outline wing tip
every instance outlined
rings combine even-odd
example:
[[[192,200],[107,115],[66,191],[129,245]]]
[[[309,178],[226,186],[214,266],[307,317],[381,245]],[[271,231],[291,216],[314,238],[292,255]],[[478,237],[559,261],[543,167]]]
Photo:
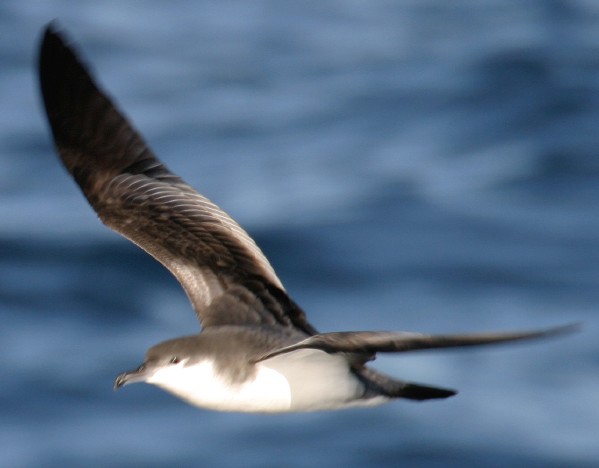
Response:
[[[70,74],[79,73],[82,66],[73,48],[59,24],[57,20],[53,20],[46,25],[43,31],[39,49],[38,62],[38,69],[40,86],[45,107],[47,111],[51,111],[58,107],[60,102],[65,99],[69,81],[67,79]]]
[[[57,36],[61,37],[61,29],[62,29],[58,20],[57,19],[53,19],[47,23],[46,24],[43,30],[44,31],[43,38],[44,36],[44,40],[47,37]]]
[[[583,322],[573,322],[568,324],[556,326],[555,327],[547,328],[542,335],[548,337],[566,335],[580,332],[583,328]]]
[[[56,146],[77,146],[82,144],[87,133],[81,129],[86,122],[89,127],[88,117],[93,112],[99,112],[98,108],[99,104],[92,102],[100,95],[107,99],[95,82],[92,72],[93,68],[86,63],[78,52],[77,48],[55,19],[47,24],[43,30],[38,53],[38,70],[39,88],[43,105],[54,139]],[[69,171],[73,171],[71,165],[66,162],[61,154],[63,160]]]
[[[51,22],[47,23],[43,30],[40,49],[40,66],[45,66],[51,64],[50,59],[56,55],[58,51],[71,48],[68,45],[68,41],[64,33],[57,20],[52,20]]]

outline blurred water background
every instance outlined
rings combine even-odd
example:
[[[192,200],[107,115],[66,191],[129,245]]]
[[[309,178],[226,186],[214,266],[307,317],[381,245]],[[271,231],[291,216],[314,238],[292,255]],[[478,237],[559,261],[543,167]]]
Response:
[[[599,344],[596,336],[599,289],[599,2],[590,1],[338,1],[31,1],[4,0],[0,6],[0,463],[7,467],[61,466],[426,467],[504,466],[599,467]],[[421,404],[401,401],[380,408],[283,416],[225,414],[194,409],[153,387],[138,384],[114,394],[111,383],[118,372],[138,366],[148,346],[199,329],[178,283],[151,258],[102,226],[55,157],[38,95],[35,60],[41,29],[54,17],[70,33],[103,83],[169,167],[230,213],[256,238],[293,296],[320,330],[395,329],[431,332],[519,329],[583,321],[584,332],[554,341],[480,350],[432,352],[377,359],[378,368],[399,377],[460,389],[457,398]]]

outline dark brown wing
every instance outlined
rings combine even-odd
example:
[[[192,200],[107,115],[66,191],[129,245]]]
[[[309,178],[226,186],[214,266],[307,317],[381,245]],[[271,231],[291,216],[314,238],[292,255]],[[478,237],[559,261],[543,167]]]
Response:
[[[96,84],[84,65],[52,24],[44,32],[39,59],[40,84],[46,111],[56,146],[64,164],[79,185],[91,205],[104,223],[148,252],[173,273],[183,286],[204,327],[232,323],[275,323],[294,326],[309,334],[316,332],[308,323],[301,309],[288,298],[280,281],[264,255],[245,231],[224,212],[169,171],[154,155],[140,135]],[[245,300],[240,307],[228,314],[224,305]]]
[[[329,353],[356,353],[371,356],[379,352],[404,352],[428,349],[477,346],[527,340],[543,338],[571,333],[579,329],[577,323],[563,326],[531,331],[480,333],[457,335],[430,335],[406,332],[338,332],[319,334],[310,337],[296,344],[275,350],[261,357],[260,361],[282,354],[305,348],[319,349]]]

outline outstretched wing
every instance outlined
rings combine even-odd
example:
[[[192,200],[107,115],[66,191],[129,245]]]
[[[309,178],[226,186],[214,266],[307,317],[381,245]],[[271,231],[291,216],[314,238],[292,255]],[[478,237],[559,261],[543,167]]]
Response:
[[[477,346],[543,338],[574,332],[580,328],[577,324],[567,325],[539,330],[498,333],[481,333],[457,335],[430,335],[407,332],[339,332],[316,334],[293,345],[277,349],[261,357],[257,362],[282,354],[305,348],[319,349],[329,353],[356,353],[366,355],[373,355],[378,352],[404,352],[428,349]]]
[[[280,281],[264,255],[245,231],[223,211],[173,174],[155,156],[139,134],[98,86],[84,65],[59,32],[50,24],[44,33],[39,58],[39,75],[44,104],[56,146],[63,162],[102,221],[149,253],[173,273],[182,285],[204,327],[232,323],[275,323],[294,326],[309,334],[316,332],[308,323],[301,309],[288,298]],[[223,304],[242,304],[233,314],[228,314]]]

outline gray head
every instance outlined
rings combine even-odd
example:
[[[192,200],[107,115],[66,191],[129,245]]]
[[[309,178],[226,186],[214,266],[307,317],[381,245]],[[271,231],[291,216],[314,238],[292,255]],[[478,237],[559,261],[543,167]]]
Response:
[[[145,382],[155,374],[158,370],[170,367],[183,367],[190,361],[197,361],[200,351],[200,341],[198,335],[183,337],[169,340],[158,344],[148,349],[144,362],[137,369],[121,373],[116,379],[114,385],[115,390],[125,385],[132,383]]]

